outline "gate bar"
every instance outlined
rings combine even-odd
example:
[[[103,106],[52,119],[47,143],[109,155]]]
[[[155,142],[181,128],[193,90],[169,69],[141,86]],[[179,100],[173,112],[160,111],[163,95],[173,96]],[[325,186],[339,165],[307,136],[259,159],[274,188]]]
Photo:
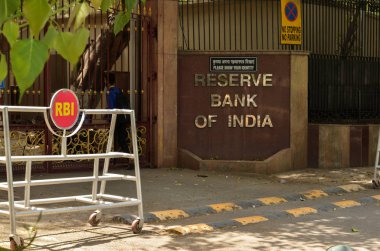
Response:
[[[95,180],[93,181],[92,190],[92,200],[94,200],[94,202],[97,198],[98,183],[99,179],[99,159],[95,159],[94,164],[94,168],[93,173]]]
[[[111,151],[113,143],[114,136],[114,132],[116,121],[116,115],[114,114],[112,114],[111,124],[109,133],[108,142],[107,144],[106,153],[108,153]],[[110,159],[108,158],[106,158],[104,163],[103,174],[104,175],[108,172]],[[100,194],[104,194],[105,191],[106,181],[102,181],[101,184],[100,190]],[[134,155],[132,154],[131,154],[132,156]],[[131,120],[132,122],[132,117]]]
[[[30,205],[30,197],[31,179],[31,171],[32,161],[28,161],[26,162],[25,179],[25,193],[24,198],[25,202],[24,205],[27,209]],[[15,185],[14,187],[16,187]]]
[[[13,178],[13,174],[11,156],[10,132],[9,127],[9,120],[8,107],[1,107],[3,112],[3,116],[4,136],[5,156],[9,156],[5,158],[6,169],[7,175],[8,195],[9,209],[10,220],[11,236],[12,237],[16,236],[16,218],[14,203],[14,197]]]

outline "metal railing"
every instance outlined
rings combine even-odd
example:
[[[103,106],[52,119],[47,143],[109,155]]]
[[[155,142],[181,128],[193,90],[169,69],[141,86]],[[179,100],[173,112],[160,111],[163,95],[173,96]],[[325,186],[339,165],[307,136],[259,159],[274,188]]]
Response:
[[[179,0],[179,39],[178,46],[180,50],[209,51],[249,51],[268,50],[272,51],[291,50],[309,51],[315,54],[350,56],[373,57],[380,57],[380,49],[378,45],[380,38],[380,1],[374,0],[302,0],[301,4],[302,10],[301,14],[302,22],[302,45],[282,45],[280,40],[281,28],[281,0]]]
[[[132,30],[128,24],[116,37],[113,33],[112,24],[116,12],[110,11],[92,10],[91,14],[87,17],[85,23],[90,32],[87,46],[77,65],[72,65],[55,52],[52,52],[44,69],[31,88],[27,89],[19,103],[20,95],[16,80],[9,70],[3,86],[0,87],[0,105],[47,106],[52,94],[57,90],[63,88],[69,88],[74,89],[79,99],[81,108],[108,108],[107,101],[109,97],[109,72],[115,73],[118,86],[123,92],[133,97],[131,106],[136,112],[139,134],[140,156],[147,165],[152,159],[151,136],[153,106],[152,97],[152,77],[153,73],[151,60],[153,44],[153,37],[151,23],[151,7],[139,4],[132,14],[132,19],[136,26]],[[30,147],[45,147],[45,154],[51,154],[56,144],[56,139],[50,134],[44,125],[40,125],[41,118],[35,115],[27,115],[18,113],[10,115],[10,124],[13,134],[30,134],[31,130],[27,127],[19,127],[25,123],[36,126],[38,132],[42,130],[45,135],[41,135],[44,145],[37,141]],[[93,115],[85,122],[87,130],[91,127],[99,132],[109,123],[103,116],[99,115]],[[10,49],[4,37],[0,35],[0,50],[9,59]],[[30,38],[29,27],[21,27],[20,32],[20,39]],[[55,16],[55,22],[62,26],[69,20],[62,18],[63,13]],[[74,1],[57,0],[54,5],[58,10],[66,4]],[[88,135],[81,135],[81,140],[87,141],[92,138]],[[19,147],[20,141],[14,140],[11,147]],[[53,163],[48,162],[43,169],[51,169]],[[47,31],[47,27],[41,31],[40,38],[44,36]],[[4,170],[0,163],[0,173]],[[8,69],[12,68],[8,60]],[[82,167],[86,167],[85,163],[81,162]],[[70,168],[66,165],[62,169]],[[132,86],[131,75],[134,81]]]
[[[380,58],[349,57],[345,59],[338,56],[311,55],[309,62],[309,121],[313,123],[380,123]]]

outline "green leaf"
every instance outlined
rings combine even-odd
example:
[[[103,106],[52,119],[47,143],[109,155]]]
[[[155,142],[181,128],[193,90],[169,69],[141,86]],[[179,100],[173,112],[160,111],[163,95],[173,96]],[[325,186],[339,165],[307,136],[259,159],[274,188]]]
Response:
[[[7,249],[7,248],[0,247],[0,251],[11,251],[11,249]]]
[[[8,70],[6,59],[5,55],[4,55],[0,53],[0,82],[4,80],[7,74]]]
[[[114,33],[115,35],[119,33],[119,32],[123,30],[123,29],[128,23],[130,19],[130,15],[125,13],[119,12],[115,18],[114,29]]]
[[[358,229],[353,227],[351,230],[353,232],[359,232],[359,230]]]
[[[3,29],[3,33],[7,39],[8,41],[11,48],[16,41],[19,35],[19,25],[16,23],[12,21],[8,21],[4,24]]]
[[[20,4],[20,0],[0,0],[0,25],[9,17],[19,8]]]
[[[79,26],[83,23],[88,15],[89,15],[90,11],[91,10],[89,5],[85,2],[84,2],[80,4],[78,9],[76,13],[76,16],[74,24],[74,30],[77,30]]]
[[[29,22],[30,27],[32,34],[36,37],[37,37],[40,31],[45,25],[51,13],[51,8],[47,0],[25,0],[24,2],[23,9],[24,15],[27,19]]]
[[[67,28],[71,27],[73,21],[76,16],[77,13],[79,9],[79,4],[76,4],[72,10],[68,21],[66,27]]]
[[[131,14],[132,13],[132,9],[134,9],[136,5],[137,1],[138,0],[125,0],[125,4],[127,9],[127,13]]]
[[[104,12],[107,11],[110,7],[112,3],[112,0],[103,0],[100,7],[102,8],[100,9]]]
[[[41,41],[46,44],[49,48],[54,48],[54,45],[55,39],[58,35],[58,31],[51,25],[50,25],[48,30],[44,37]]]
[[[90,0],[92,4],[96,11],[97,10],[98,10],[102,4],[102,0]]]
[[[76,64],[79,58],[83,52],[86,46],[88,39],[89,35],[89,31],[84,28],[80,28],[75,33],[67,32],[59,32],[55,40],[54,47],[61,56],[67,60],[72,64]]]
[[[12,48],[10,52],[10,59],[13,73],[16,79],[18,86],[20,90],[20,101],[23,95],[26,90],[32,86],[34,81],[39,75],[43,69],[46,62],[49,56],[48,51],[48,47],[43,43],[37,40],[30,39],[26,40],[20,40],[15,43]]]

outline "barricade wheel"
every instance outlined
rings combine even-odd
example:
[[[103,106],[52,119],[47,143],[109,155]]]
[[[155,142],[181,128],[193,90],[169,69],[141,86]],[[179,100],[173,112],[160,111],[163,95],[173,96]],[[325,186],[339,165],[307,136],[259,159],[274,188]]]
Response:
[[[131,226],[132,230],[132,231],[134,234],[138,234],[141,233],[142,229],[142,226],[140,226],[140,219],[137,219],[133,221]]]
[[[379,181],[373,180],[372,181],[372,185],[373,189],[378,189],[379,187],[379,183],[380,185]]]
[[[97,210],[93,212],[90,216],[88,222],[91,226],[98,226],[99,222],[100,224],[101,219],[101,215],[100,211]]]
[[[24,248],[24,242],[23,238],[19,237],[20,239],[20,245],[17,244],[17,243],[13,237],[10,237],[10,250],[23,250]]]

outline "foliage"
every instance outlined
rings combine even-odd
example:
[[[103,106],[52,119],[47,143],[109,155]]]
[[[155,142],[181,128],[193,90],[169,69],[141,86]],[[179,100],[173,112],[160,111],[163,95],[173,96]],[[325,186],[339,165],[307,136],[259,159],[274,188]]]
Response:
[[[129,22],[132,10],[138,0],[67,0],[63,1],[63,6],[57,7],[57,0],[0,0],[0,40],[0,44],[4,44],[2,40],[6,39],[10,48],[10,57],[8,66],[4,48],[0,48],[0,78],[0,82],[6,78],[9,69],[15,77],[20,90],[20,100],[26,90],[32,86],[34,81],[42,71],[49,57],[50,52],[55,51],[72,64],[75,65],[84,51],[89,39],[89,32],[85,25],[86,18],[91,14],[99,10],[108,11],[117,17],[113,29],[115,33],[121,32]],[[30,38],[20,38],[20,33],[23,28],[29,29],[30,33]],[[68,22],[63,26],[57,23],[56,17],[63,19],[69,17]],[[48,32],[42,32],[43,29]]]

